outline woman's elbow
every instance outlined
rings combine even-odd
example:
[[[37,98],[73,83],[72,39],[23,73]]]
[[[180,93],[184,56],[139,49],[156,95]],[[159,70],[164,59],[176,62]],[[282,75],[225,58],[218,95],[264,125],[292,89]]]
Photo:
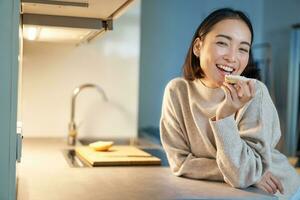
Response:
[[[230,185],[232,187],[240,189],[244,189],[254,184],[252,183],[250,183],[250,182],[239,179],[235,179],[227,178],[225,177],[224,179],[226,183]]]
[[[244,189],[254,184],[258,181],[259,177],[260,177],[259,174],[256,174],[252,172],[247,172],[238,170],[240,171],[229,176],[224,177],[225,182],[229,184],[230,185],[235,188]]]

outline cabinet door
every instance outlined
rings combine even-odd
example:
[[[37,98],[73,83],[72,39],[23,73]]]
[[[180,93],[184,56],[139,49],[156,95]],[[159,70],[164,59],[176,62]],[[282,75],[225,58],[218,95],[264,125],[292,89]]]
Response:
[[[18,32],[19,26],[19,7],[20,3],[19,0],[0,0],[0,28],[1,26],[0,35],[0,128],[0,194],[0,200],[16,200],[16,128],[17,106],[17,96],[18,74],[18,65],[19,43]]]

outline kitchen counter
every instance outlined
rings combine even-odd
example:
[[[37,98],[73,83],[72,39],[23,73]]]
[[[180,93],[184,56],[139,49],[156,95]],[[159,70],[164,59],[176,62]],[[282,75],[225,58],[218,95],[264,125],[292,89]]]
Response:
[[[18,187],[17,194],[17,200],[71,200],[128,199],[132,200],[139,199],[149,199],[153,200],[160,199],[164,200],[167,199],[233,199],[261,199],[265,200],[278,198],[265,194],[254,188],[250,188],[246,190],[241,190],[233,188],[224,183],[195,180],[184,178],[174,176],[168,167],[156,166],[132,166],[84,168],[73,168],[69,166],[62,153],[64,149],[71,148],[66,145],[66,141],[62,139],[23,139],[22,161],[17,166]]]

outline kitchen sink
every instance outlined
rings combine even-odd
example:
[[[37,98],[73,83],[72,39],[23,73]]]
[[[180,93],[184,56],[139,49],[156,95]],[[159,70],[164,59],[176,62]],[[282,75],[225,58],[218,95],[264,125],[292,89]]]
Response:
[[[76,157],[76,153],[74,149],[64,149],[63,152],[63,154],[66,160],[70,167],[78,168],[89,167],[91,166],[88,165],[84,162],[77,156]]]
[[[160,159],[161,161],[161,165],[159,166],[169,166],[165,152],[161,146],[156,144],[154,144],[146,140],[138,139],[115,139],[111,140],[114,141],[114,145],[131,145],[136,147]],[[81,160],[76,154],[75,149],[63,149],[63,154],[66,160],[70,167],[79,168],[88,167],[92,167]],[[79,139],[79,145],[81,145],[85,146],[89,144],[98,140],[100,139],[95,139],[89,138],[87,139]]]

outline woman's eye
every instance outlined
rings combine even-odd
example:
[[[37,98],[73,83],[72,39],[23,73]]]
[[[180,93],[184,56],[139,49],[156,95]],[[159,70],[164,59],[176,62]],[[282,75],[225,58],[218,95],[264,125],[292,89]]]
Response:
[[[220,41],[218,41],[217,44],[221,46],[228,46],[227,43]]]
[[[242,48],[238,49],[242,52],[247,53],[249,52],[249,50],[244,48]]]

